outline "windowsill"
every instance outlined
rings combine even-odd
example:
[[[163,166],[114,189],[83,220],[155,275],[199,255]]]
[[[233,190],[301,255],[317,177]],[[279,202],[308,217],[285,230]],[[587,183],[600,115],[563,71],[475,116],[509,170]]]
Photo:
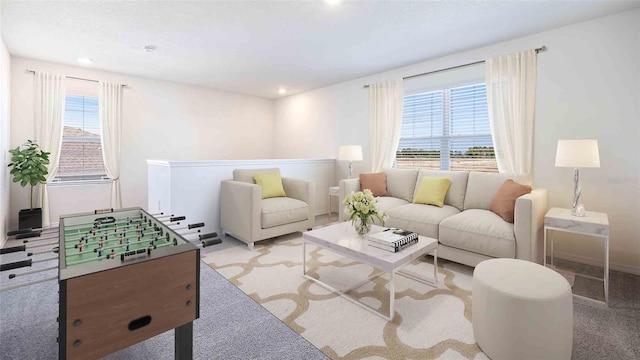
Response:
[[[113,182],[113,180],[111,179],[101,179],[97,180],[74,180],[62,181],[58,181],[47,183],[47,186],[55,187],[62,186],[74,186],[91,185],[108,184]]]

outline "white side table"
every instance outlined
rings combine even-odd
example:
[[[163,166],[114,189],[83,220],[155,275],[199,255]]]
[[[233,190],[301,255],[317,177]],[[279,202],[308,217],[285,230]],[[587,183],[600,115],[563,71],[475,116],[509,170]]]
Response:
[[[587,211],[585,217],[579,217],[571,215],[571,209],[557,208],[551,208],[546,214],[544,218],[544,250],[543,265],[546,266],[547,244],[547,236],[548,230],[561,231],[591,236],[603,239],[604,255],[604,277],[600,278],[579,274],[575,275],[602,281],[604,288],[604,302],[594,299],[574,294],[575,297],[599,303],[608,306],[609,264],[609,226],[608,217],[606,213],[593,212]],[[554,241],[553,236],[550,236],[551,240],[551,266],[554,267],[554,251],[553,247]]]
[[[339,186],[329,187],[329,193],[328,212],[328,224],[331,220],[331,200],[332,196],[335,196],[339,201]],[[338,218],[339,220],[339,215]]]

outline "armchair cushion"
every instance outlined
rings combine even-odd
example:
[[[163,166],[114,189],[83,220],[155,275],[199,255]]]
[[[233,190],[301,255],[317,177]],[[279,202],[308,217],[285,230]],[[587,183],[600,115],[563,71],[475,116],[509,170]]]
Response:
[[[282,179],[279,172],[278,173],[260,174],[255,174],[254,177],[256,184],[261,186],[262,195],[262,199],[270,198],[275,197],[287,197],[282,183]],[[515,205],[515,198],[514,203]]]
[[[262,228],[264,229],[281,225],[307,220],[309,215],[309,205],[302,201],[296,199],[285,197],[266,198],[262,200],[261,223]]]

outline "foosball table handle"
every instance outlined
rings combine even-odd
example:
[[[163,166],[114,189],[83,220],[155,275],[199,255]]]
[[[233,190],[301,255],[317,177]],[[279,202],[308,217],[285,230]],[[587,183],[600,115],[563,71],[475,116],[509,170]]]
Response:
[[[27,267],[32,265],[33,260],[31,259],[26,259],[28,260],[19,261],[11,263],[4,264],[0,264],[0,271],[3,271],[15,269],[23,267]]]

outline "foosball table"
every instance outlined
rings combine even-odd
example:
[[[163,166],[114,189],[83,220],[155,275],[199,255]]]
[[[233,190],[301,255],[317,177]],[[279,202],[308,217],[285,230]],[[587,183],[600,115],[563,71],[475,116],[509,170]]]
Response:
[[[61,217],[59,227],[59,358],[64,359],[88,359],[99,358],[169,330],[175,328],[175,359],[192,359],[193,321],[199,317],[199,267],[200,249],[180,235],[158,217],[153,216],[138,207],[116,211],[88,213]]]

